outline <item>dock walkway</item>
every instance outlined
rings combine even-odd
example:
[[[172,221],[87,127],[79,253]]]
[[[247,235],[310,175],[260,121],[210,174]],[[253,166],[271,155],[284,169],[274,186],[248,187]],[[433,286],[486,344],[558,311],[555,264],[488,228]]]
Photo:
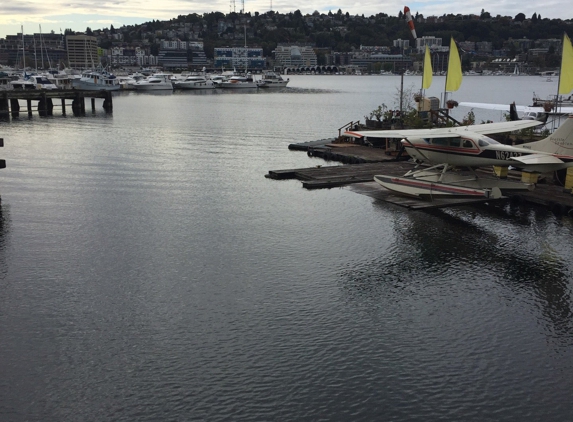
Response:
[[[113,112],[112,92],[103,90],[96,91],[71,89],[69,90],[37,90],[10,90],[0,91],[0,117],[5,119],[11,117],[19,117],[21,108],[20,101],[26,101],[26,109],[28,116],[32,116],[34,108],[40,116],[53,116],[54,100],[59,100],[61,105],[62,115],[66,115],[66,100],[72,101],[71,105],[72,111],[75,116],[79,116],[84,115],[86,110],[85,103],[85,98],[91,98],[91,103],[92,111],[95,111],[95,98],[103,98],[103,108],[108,113]],[[36,102],[34,107],[32,102]]]

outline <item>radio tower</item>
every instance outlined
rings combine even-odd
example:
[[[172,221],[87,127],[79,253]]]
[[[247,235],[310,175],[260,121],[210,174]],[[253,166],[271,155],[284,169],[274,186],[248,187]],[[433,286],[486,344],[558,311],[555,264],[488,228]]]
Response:
[[[244,0],[241,0],[242,8],[241,13],[244,13],[245,11],[244,4]]]
[[[234,14],[235,10],[235,0],[230,0],[230,13],[233,12]]]

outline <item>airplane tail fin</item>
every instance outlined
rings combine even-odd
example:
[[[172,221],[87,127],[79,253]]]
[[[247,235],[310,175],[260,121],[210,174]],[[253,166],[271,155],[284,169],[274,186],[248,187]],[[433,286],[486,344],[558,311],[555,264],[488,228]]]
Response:
[[[529,143],[525,145],[533,150],[554,154],[561,155],[573,156],[573,115],[570,115],[559,127],[559,128],[548,137],[540,141]]]
[[[510,119],[511,121],[515,121],[520,120],[520,119],[517,113],[516,106],[515,102],[514,102],[510,104]]]

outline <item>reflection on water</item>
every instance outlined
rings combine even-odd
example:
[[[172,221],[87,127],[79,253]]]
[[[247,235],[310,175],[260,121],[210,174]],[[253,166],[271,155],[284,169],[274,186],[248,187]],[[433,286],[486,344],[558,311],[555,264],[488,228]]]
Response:
[[[552,214],[542,208],[521,207],[521,211],[511,204],[503,206],[481,206],[459,210],[430,210],[418,213],[404,213],[393,221],[395,241],[391,248],[358,271],[351,270],[346,276],[349,282],[346,287],[369,296],[387,295],[393,291],[396,295],[428,289],[424,294],[432,295],[438,293],[427,285],[421,285],[421,281],[433,274],[432,287],[437,280],[449,286],[470,283],[473,287],[488,289],[492,281],[510,290],[511,295],[505,298],[510,301],[516,300],[513,294],[526,293],[524,303],[531,311],[540,310],[543,315],[542,320],[550,324],[546,335],[561,337],[568,345],[573,331],[573,306],[571,294],[572,273],[567,244],[562,244],[560,238],[550,236],[554,230],[571,232],[571,228],[563,227]],[[531,237],[531,230],[536,231],[536,237]],[[487,312],[498,312],[494,309]]]

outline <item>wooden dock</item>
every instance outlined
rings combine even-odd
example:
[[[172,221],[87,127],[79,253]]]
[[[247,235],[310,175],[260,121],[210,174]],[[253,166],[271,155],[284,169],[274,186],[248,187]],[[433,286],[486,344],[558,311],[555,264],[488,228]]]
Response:
[[[90,97],[92,111],[95,112],[95,98],[104,98],[103,105],[104,110],[108,113],[113,112],[112,92],[103,90],[99,91],[93,91],[72,89],[70,90],[12,90],[0,91],[0,118],[6,119],[19,117],[21,110],[20,101],[25,101],[26,105],[25,110],[31,118],[35,109],[41,117],[53,116],[54,103],[59,100],[63,116],[66,114],[66,106],[71,106],[74,116],[78,116],[85,115],[86,109],[85,100]],[[66,104],[66,101],[71,101],[71,104]]]
[[[398,195],[387,190],[372,180],[375,175],[403,176],[408,170],[414,169],[414,163],[402,161],[384,161],[370,163],[326,166],[321,165],[309,168],[278,170],[271,170],[265,177],[277,180],[296,179],[301,181],[304,188],[309,189],[329,188],[347,186],[350,190],[381,200],[412,209],[422,209],[464,205],[482,202],[492,201],[492,198],[471,198],[439,200],[430,201]],[[539,183],[533,191],[524,191],[508,196],[510,200],[521,203],[531,203],[545,206],[552,210],[555,214],[562,215],[566,214],[573,215],[573,196],[571,192],[564,191],[562,187],[549,183]],[[520,178],[519,171],[509,176],[519,182]],[[483,177],[492,177],[490,172],[482,171]]]
[[[295,151],[306,151],[308,156],[312,157],[321,158],[327,161],[336,161],[348,164],[375,163],[395,160],[398,152],[393,152],[387,151],[381,148],[372,148],[352,143],[336,142],[336,138],[329,138],[320,140],[302,143],[290,144],[288,148]]]

